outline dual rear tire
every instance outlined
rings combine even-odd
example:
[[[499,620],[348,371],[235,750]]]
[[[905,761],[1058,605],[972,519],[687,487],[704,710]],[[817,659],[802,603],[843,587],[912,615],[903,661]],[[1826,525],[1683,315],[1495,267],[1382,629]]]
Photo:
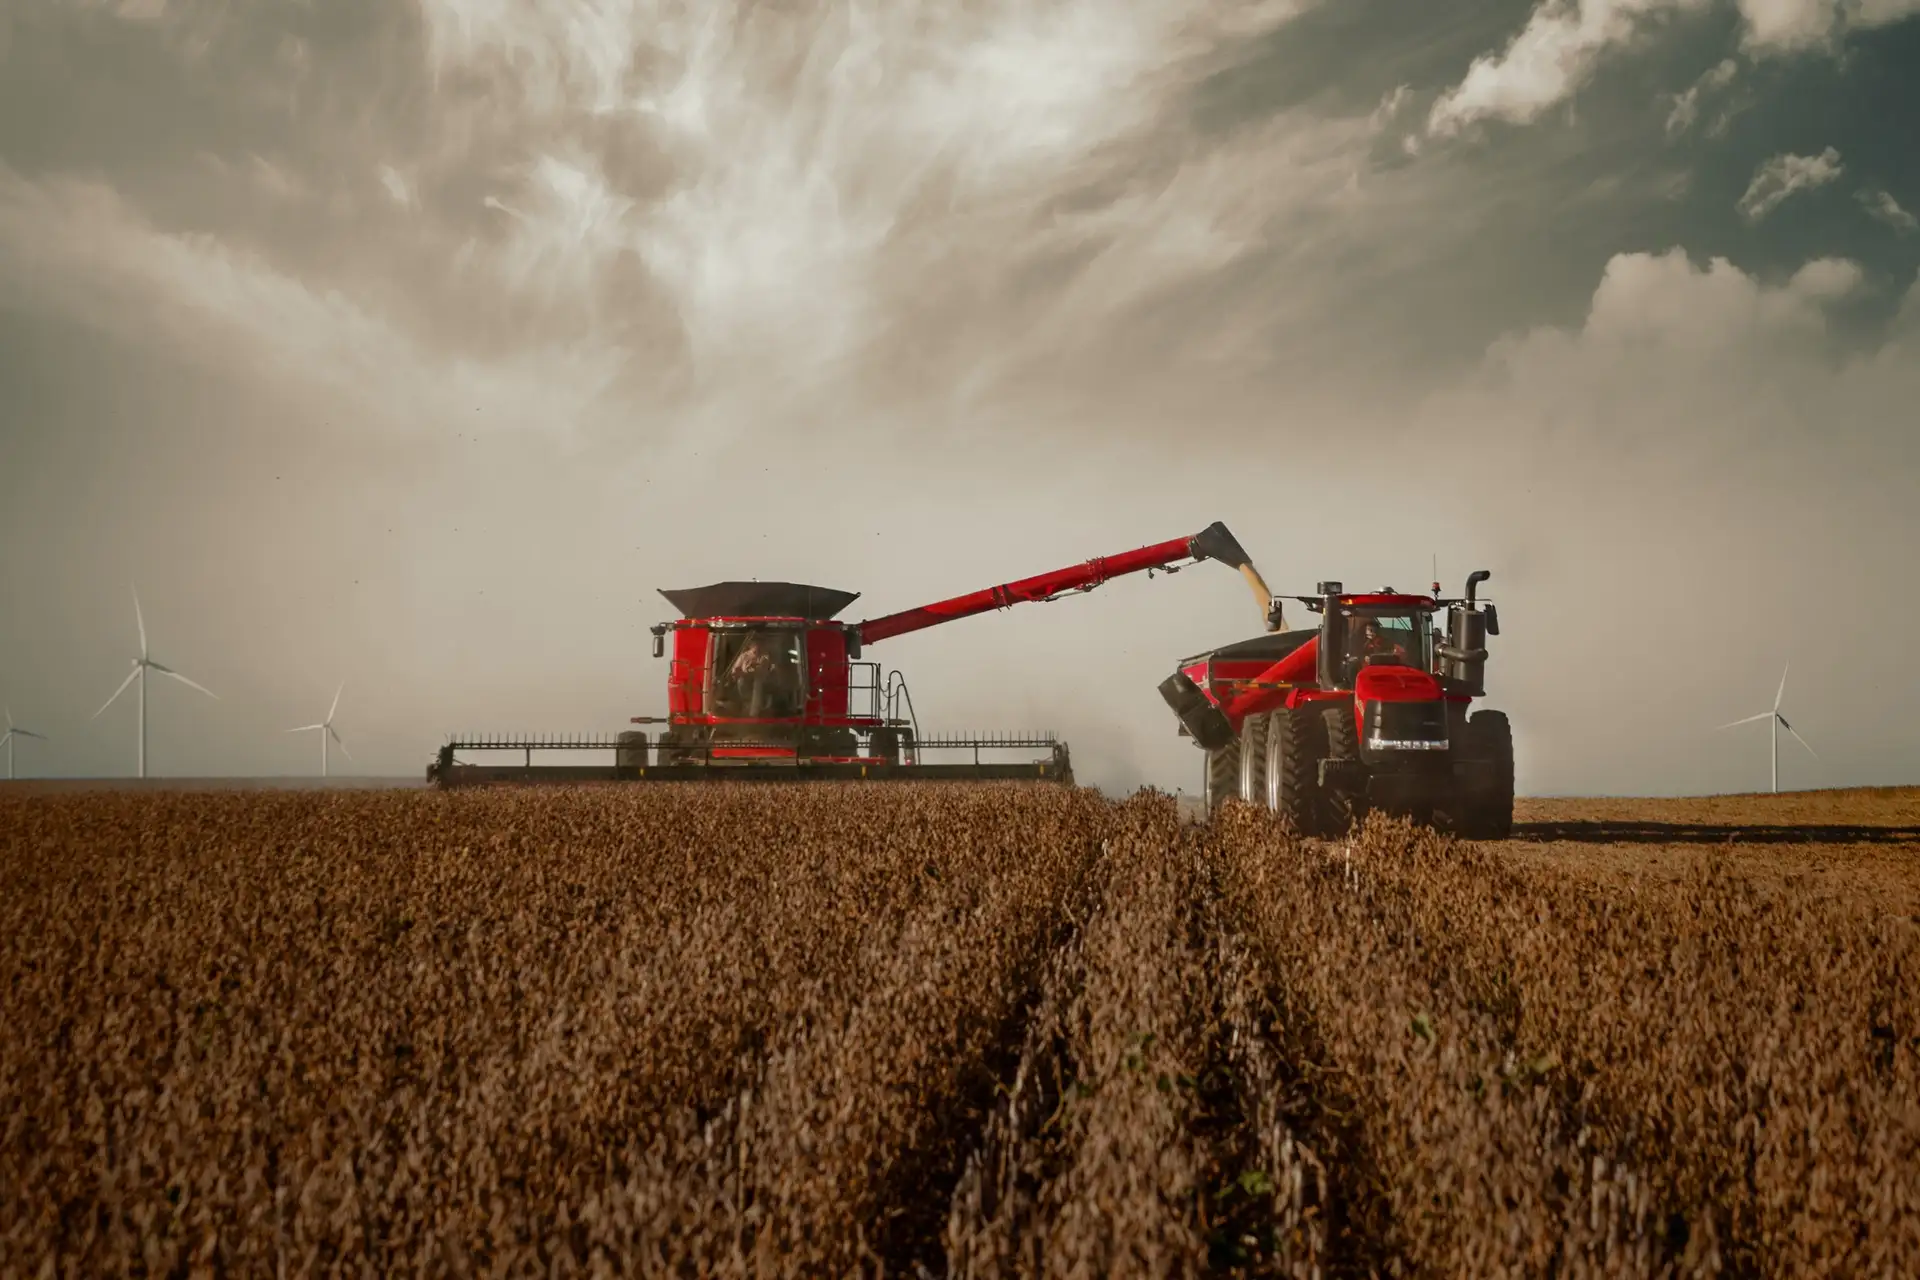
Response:
[[[1230,798],[1273,812],[1299,834],[1319,834],[1323,822],[1317,784],[1318,761],[1325,753],[1325,733],[1320,718],[1310,710],[1283,708],[1245,719],[1237,741],[1207,755],[1208,811],[1212,812]]]

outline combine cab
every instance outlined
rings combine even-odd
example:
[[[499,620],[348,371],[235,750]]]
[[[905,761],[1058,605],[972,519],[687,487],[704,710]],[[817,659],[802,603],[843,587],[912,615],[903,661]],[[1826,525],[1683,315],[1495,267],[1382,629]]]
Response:
[[[1185,561],[1222,560],[1243,572],[1264,604],[1271,600],[1240,546],[1222,524],[1195,534],[855,624],[837,619],[858,593],[793,583],[729,582],[661,593],[683,616],[652,627],[654,657],[667,659],[667,715],[632,717],[634,728],[610,737],[458,736],[444,745],[427,775],[439,787],[484,783],[732,779],[1027,779],[1072,784],[1068,746],[1049,735],[928,736],[921,733],[904,677],[862,657],[866,645],[976,614],[1092,589],[1113,577],[1158,569],[1176,573]],[[610,758],[598,765],[535,764],[534,752],[601,753]],[[510,762],[482,764],[460,758],[475,753],[511,753]]]
[[[1321,616],[1318,629],[1271,633],[1185,660],[1159,688],[1187,735],[1205,751],[1208,811],[1233,796],[1283,815],[1301,834],[1336,835],[1373,808],[1406,815],[1476,839],[1503,839],[1510,833],[1513,804],[1513,754],[1509,723],[1502,711],[1469,712],[1472,698],[1483,696],[1487,636],[1499,634],[1495,606],[1475,599],[1475,588],[1492,575],[1483,570],[1469,576],[1463,599],[1441,599],[1437,582],[1432,595],[1346,594],[1340,582],[1320,583],[1317,596],[1293,597]],[[1433,620],[1443,609],[1448,623],[1444,635]]]

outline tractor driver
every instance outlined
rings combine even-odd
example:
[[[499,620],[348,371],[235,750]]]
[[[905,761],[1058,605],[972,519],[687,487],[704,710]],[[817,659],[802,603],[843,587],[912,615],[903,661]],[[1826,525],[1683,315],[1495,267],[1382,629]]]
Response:
[[[1367,660],[1379,656],[1386,656],[1404,665],[1408,660],[1406,647],[1386,633],[1376,618],[1368,618],[1365,622],[1357,654]]]

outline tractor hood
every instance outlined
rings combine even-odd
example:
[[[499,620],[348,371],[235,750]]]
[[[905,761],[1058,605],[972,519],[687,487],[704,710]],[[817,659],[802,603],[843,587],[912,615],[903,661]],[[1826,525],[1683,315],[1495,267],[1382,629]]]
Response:
[[[1441,685],[1431,674],[1414,668],[1401,666],[1374,666],[1361,669],[1355,679],[1355,697],[1362,702],[1405,702],[1438,700],[1442,695]]]
[[[694,588],[671,590],[661,589],[659,593],[688,619],[716,617],[746,618],[763,617],[794,617],[823,620],[832,618],[861,594],[816,586],[783,582],[733,581]]]

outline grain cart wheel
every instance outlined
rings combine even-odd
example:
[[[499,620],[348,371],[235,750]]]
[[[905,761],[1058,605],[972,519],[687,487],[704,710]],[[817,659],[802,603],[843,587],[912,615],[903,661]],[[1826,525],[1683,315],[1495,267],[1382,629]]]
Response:
[[[1209,816],[1214,815],[1227,800],[1239,794],[1239,743],[1236,741],[1218,750],[1209,750],[1206,754],[1206,811]]]
[[[1239,753],[1239,796],[1246,804],[1268,808],[1270,803],[1266,781],[1268,760],[1266,745],[1269,717],[1265,715],[1249,715],[1243,722],[1240,735]]]
[[[1281,708],[1267,715],[1264,738],[1266,806],[1299,835],[1316,835],[1316,802],[1318,761],[1323,753],[1317,721],[1308,709]]]
[[[1326,757],[1329,761],[1349,761],[1359,759],[1358,741],[1353,704],[1342,700],[1338,705],[1321,709],[1320,716],[1327,742]],[[1325,832],[1328,836],[1344,836],[1364,815],[1364,801],[1342,785],[1334,785],[1321,790],[1321,810]]]
[[[890,764],[898,764],[901,756],[899,732],[891,728],[876,728],[869,737],[868,753]]]
[[[1464,811],[1460,834],[1472,840],[1505,840],[1511,836],[1514,794],[1514,765],[1510,722],[1504,712],[1483,709],[1468,718],[1465,736],[1466,756],[1477,763],[1483,762],[1492,776],[1488,782],[1469,791],[1460,807]]]

